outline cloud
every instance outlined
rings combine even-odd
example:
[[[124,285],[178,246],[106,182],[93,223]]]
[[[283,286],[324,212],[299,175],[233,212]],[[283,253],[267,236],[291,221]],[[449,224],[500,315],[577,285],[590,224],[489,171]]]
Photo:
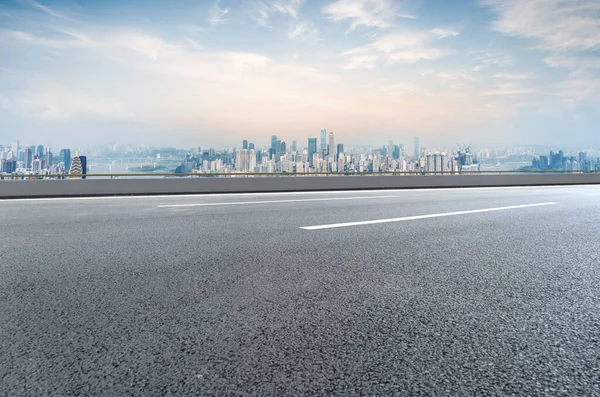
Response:
[[[375,67],[379,61],[380,57],[379,55],[371,55],[367,54],[363,55],[358,54],[356,55],[351,55],[348,59],[348,63],[343,67],[346,69],[371,69]]]
[[[465,73],[459,72],[444,72],[439,74],[439,77],[445,80],[461,80],[474,81],[478,81],[478,79],[477,78]]]
[[[516,0],[484,0],[484,3],[497,13],[497,17],[491,25],[494,30],[507,35],[520,37],[534,42],[538,50],[551,53],[542,59],[548,66],[567,69],[569,73],[564,81],[550,86],[548,93],[557,93],[561,96],[568,97],[572,101],[590,101],[595,103],[589,89],[598,87],[598,71],[600,67],[600,58],[598,54],[600,47],[600,3],[596,0],[555,0],[551,1],[539,0],[520,1]]]
[[[300,7],[304,2],[304,0],[278,0],[271,2],[271,8],[275,11],[284,14],[286,14],[293,18],[298,19],[298,12]]]
[[[533,89],[523,88],[519,85],[515,83],[502,83],[504,84],[499,84],[493,89],[480,92],[482,95],[491,96],[508,96],[510,97],[515,96],[519,96],[529,94],[535,92]]]
[[[584,78],[570,77],[559,83],[556,87],[555,95],[564,103],[571,104],[575,104],[583,102],[588,102],[596,105],[600,105],[600,95],[597,94],[600,92],[600,77],[592,78]]]
[[[538,42],[539,48],[554,51],[575,51],[596,50],[600,49],[600,8],[598,0],[486,0],[482,1],[498,14],[498,18],[492,23],[492,29],[505,34],[533,39]]]
[[[506,54],[498,52],[474,52],[475,58],[474,56],[473,61],[479,63],[479,68],[482,65],[503,66],[501,67],[511,66],[516,64],[515,58],[511,55]]]
[[[38,2],[34,0],[18,0],[22,3],[37,9],[41,10],[47,14],[53,17],[61,19],[65,19],[67,18],[63,15],[53,10],[52,8],[45,6]]]
[[[536,77],[534,74],[530,73],[497,73],[492,76],[492,77],[497,79],[516,80],[525,80],[532,79]]]
[[[372,68],[379,61],[386,61],[392,63],[412,63],[424,60],[433,60],[444,57],[454,52],[450,49],[437,47],[432,44],[437,36],[429,32],[419,31],[399,31],[375,38],[368,46],[356,48],[342,53],[349,58],[349,64],[345,67],[349,69],[368,68]]]
[[[336,0],[326,5],[323,10],[323,14],[328,18],[336,22],[350,20],[351,24],[347,32],[351,32],[362,26],[384,29],[392,26],[396,17],[407,18],[415,18],[414,16],[406,14],[397,13],[394,4],[389,0]]]
[[[225,17],[231,10],[229,7],[224,9],[220,8],[219,4],[221,0],[216,0],[209,12],[207,20],[210,25],[214,28],[219,25],[226,23],[227,19]]]
[[[444,29],[435,28],[429,32],[441,38],[444,38],[449,37],[458,36],[460,33],[456,31]]]
[[[113,49],[129,50],[150,58],[154,60],[158,60],[159,56],[167,49],[168,45],[158,37],[147,35],[135,30],[127,30],[102,34],[92,34],[77,32],[71,32],[60,38],[50,35],[34,35],[33,33],[9,30],[4,32],[4,36],[22,41],[26,44],[34,46],[45,47],[57,50],[67,50],[88,49],[99,50],[104,49],[106,50]],[[55,31],[66,32],[60,29],[53,29]]]
[[[595,70],[600,70],[600,57],[593,54],[577,54],[577,55],[561,53],[557,53],[544,58],[543,61],[549,66],[557,68],[565,68],[575,72],[592,72]]]
[[[396,83],[385,85],[378,89],[385,95],[393,97],[403,96],[414,93],[419,89],[412,84],[404,82],[396,82]]]
[[[313,38],[318,39],[319,32],[312,22],[304,21],[297,24],[290,30],[286,34],[288,38],[293,39],[308,40],[306,39]]]
[[[305,0],[274,0],[266,1],[255,1],[251,3],[250,15],[257,25],[261,27],[270,27],[269,22],[272,13],[278,13],[286,15],[297,20],[299,19],[299,10]]]
[[[82,119],[121,120],[126,120],[134,117],[125,103],[118,97],[105,96],[98,92],[79,90],[66,86],[48,82],[37,79],[31,88],[15,93],[4,94],[1,99],[0,106],[10,112],[24,116],[33,116],[52,121]]]

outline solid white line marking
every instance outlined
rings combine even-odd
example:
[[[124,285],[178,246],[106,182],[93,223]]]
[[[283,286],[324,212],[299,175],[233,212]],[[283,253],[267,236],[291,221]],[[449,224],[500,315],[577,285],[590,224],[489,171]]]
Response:
[[[542,203],[512,206],[492,208],[473,210],[462,211],[443,213],[395,218],[353,222],[323,225],[300,227],[300,229],[309,230],[316,230],[336,228],[356,226],[406,221],[433,218],[451,216],[479,213],[497,211],[516,209],[552,205],[558,204],[555,202],[547,202]]]
[[[371,199],[396,198],[403,197],[396,195],[394,196],[372,196],[350,197],[321,198],[317,199],[303,199],[281,200],[256,201],[234,202],[205,203],[176,204],[157,205],[158,208],[189,207],[208,206],[217,206],[236,205],[259,204],[285,203],[296,202],[326,201],[352,200]]]

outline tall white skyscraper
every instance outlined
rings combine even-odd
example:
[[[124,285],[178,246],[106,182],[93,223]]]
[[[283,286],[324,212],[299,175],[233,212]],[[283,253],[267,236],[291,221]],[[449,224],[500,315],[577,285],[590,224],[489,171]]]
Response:
[[[326,129],[322,129],[321,132],[320,152],[327,153],[327,133]]]
[[[236,171],[240,172],[242,167],[242,160],[241,151],[240,149],[236,149],[235,152],[235,167]]]
[[[19,141],[17,140],[12,142],[12,155],[14,160],[16,160],[18,157],[19,145]]]
[[[420,137],[414,137],[414,157],[417,159],[419,159],[420,155],[419,138]]]
[[[331,157],[332,159],[335,155],[336,150],[334,144],[334,134],[333,132],[329,132],[329,146],[328,151],[330,159]]]
[[[249,172],[255,172],[256,165],[257,161],[256,151],[254,149],[250,149],[249,152]]]

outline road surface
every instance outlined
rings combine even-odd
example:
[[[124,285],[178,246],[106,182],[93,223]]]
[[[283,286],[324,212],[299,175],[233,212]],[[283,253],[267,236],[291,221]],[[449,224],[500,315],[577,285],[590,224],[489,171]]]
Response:
[[[75,199],[0,200],[1,227],[0,250],[0,389],[4,396],[81,395],[371,395],[600,395],[600,186],[418,190]]]

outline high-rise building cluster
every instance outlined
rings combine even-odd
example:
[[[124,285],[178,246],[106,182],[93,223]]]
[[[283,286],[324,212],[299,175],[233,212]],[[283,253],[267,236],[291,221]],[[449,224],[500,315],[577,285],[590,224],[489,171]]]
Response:
[[[523,169],[536,170],[550,170],[583,171],[583,172],[596,171],[600,170],[600,157],[595,159],[588,158],[587,153],[582,151],[577,153],[577,156],[569,156],[565,155],[564,150],[557,151],[559,152],[550,151],[548,155],[542,155],[534,158],[530,167],[523,167]]]
[[[419,138],[415,136],[415,148],[413,157],[406,156],[404,145],[395,144],[391,141],[377,149],[353,148],[347,147],[342,143],[336,144],[336,137],[333,131],[322,129],[319,136],[308,138],[306,148],[300,148],[295,140],[289,146],[275,135],[271,135],[270,146],[262,150],[256,150],[254,144],[243,139],[241,147],[230,150],[217,151],[213,149],[202,151],[200,147],[196,156],[189,156],[177,170],[182,172],[221,173],[245,173],[249,172],[266,173],[279,172],[292,173],[341,172],[346,173],[369,172],[406,172],[436,174],[457,173],[463,170],[475,171],[479,170],[478,158],[468,149],[451,154],[427,151],[419,147]]]
[[[0,146],[0,174],[20,174],[51,175],[68,174],[71,169],[74,158],[72,157],[70,149],[61,149],[56,156],[51,149],[43,145],[25,146],[20,146],[18,141],[14,141],[10,147]],[[86,156],[77,156],[78,165],[81,169],[80,174],[86,174]]]
[[[345,145],[334,131],[322,129],[305,140],[286,142],[276,135],[272,135],[269,141],[257,144],[246,139],[242,140],[239,146],[222,149],[197,147],[189,150],[170,147],[158,148],[146,145],[100,146],[95,149],[90,149],[95,169],[102,161],[107,164],[108,173],[112,173],[112,165],[119,161],[119,168],[126,173],[149,172],[220,174],[253,173],[299,173],[303,174],[326,173],[366,173],[389,172],[420,174],[450,174],[478,172],[485,170],[511,171],[521,168],[531,170],[600,171],[600,158],[590,155],[598,153],[592,148],[566,153],[562,150],[539,156],[535,153],[547,153],[549,147],[501,147],[479,150],[474,153],[468,145],[459,146],[458,150],[446,149],[431,150],[423,146],[418,137],[414,137],[413,148],[408,148],[391,140],[377,147],[355,146]],[[80,156],[69,149],[53,150],[43,145],[21,146],[17,140],[8,145],[0,146],[0,175],[19,175],[26,174],[43,176],[70,174],[84,179],[90,167],[85,156]],[[147,167],[142,165],[149,162],[153,164]]]

